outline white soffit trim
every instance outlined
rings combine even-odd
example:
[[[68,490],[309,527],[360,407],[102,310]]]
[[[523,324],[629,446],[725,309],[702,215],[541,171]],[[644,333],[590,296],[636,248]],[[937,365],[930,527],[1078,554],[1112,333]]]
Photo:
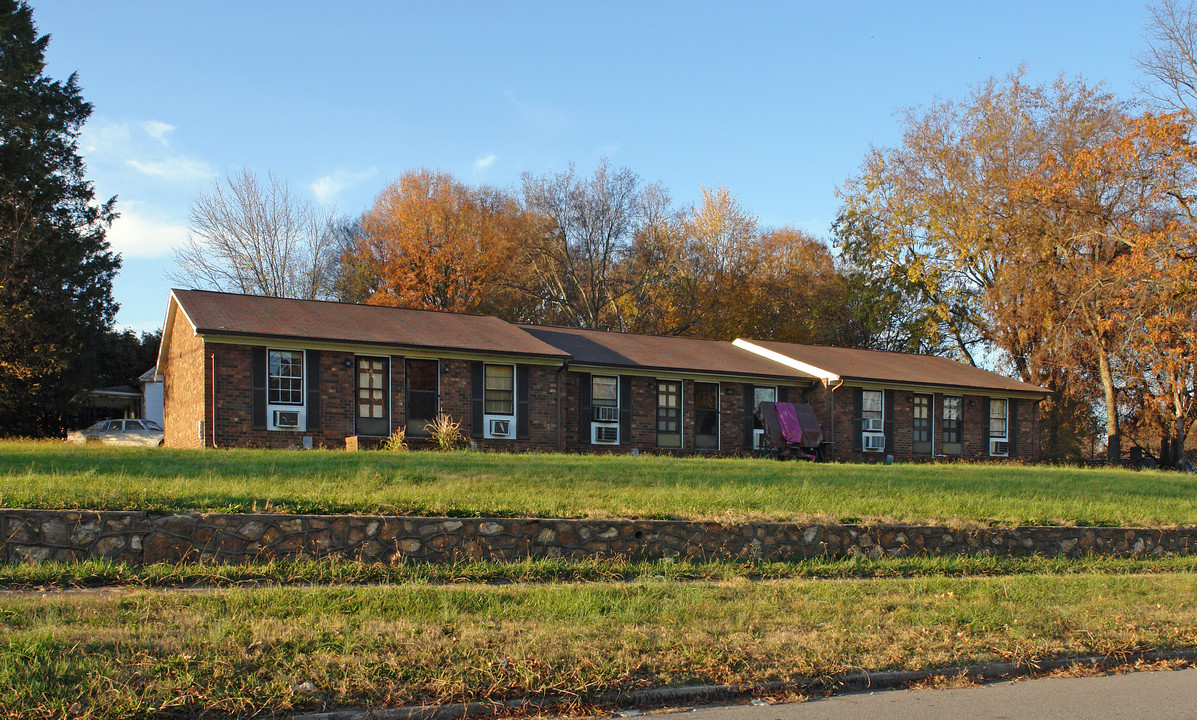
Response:
[[[804,363],[788,356],[760,346],[740,338],[733,341],[733,345],[748,351],[815,377],[826,383],[838,381],[840,376],[809,364]]]

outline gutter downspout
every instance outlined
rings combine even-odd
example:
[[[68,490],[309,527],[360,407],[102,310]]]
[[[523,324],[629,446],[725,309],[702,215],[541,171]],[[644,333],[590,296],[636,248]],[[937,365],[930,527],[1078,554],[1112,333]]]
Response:
[[[210,430],[213,448],[218,448],[216,441],[216,406],[217,402],[216,389],[216,357],[214,351],[210,354],[211,362],[211,371],[212,375],[211,382],[212,403],[211,412],[211,426]]]
[[[829,432],[834,444],[835,432],[834,428],[835,408],[835,404],[836,402],[834,392],[846,382],[842,378],[838,378],[838,381],[833,388],[825,381],[825,386],[827,386],[829,391],[829,397],[831,401],[831,407],[830,420],[829,424],[830,428]],[[833,443],[833,455],[835,447]]]
[[[557,448],[558,452],[564,452],[564,448],[563,399],[565,394],[563,386],[563,382],[564,372],[569,368],[570,360],[564,360],[558,369],[556,378],[557,388],[557,396],[556,400],[557,408],[557,423],[558,431]]]

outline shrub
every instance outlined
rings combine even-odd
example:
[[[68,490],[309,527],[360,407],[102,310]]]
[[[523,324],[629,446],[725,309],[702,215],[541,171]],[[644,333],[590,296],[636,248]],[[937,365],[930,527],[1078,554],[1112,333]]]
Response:
[[[409,448],[406,442],[406,430],[405,426],[400,426],[395,430],[387,440],[383,443],[382,448],[385,450],[399,452],[407,451]]]
[[[453,450],[462,443],[464,439],[461,432],[461,422],[453,420],[451,416],[441,413],[436,418],[425,426],[438,450],[445,451]]]

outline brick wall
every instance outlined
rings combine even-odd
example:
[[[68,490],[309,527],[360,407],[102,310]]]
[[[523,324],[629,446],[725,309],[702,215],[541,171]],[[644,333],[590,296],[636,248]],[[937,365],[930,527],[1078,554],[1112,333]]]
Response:
[[[315,447],[344,447],[345,437],[353,434],[354,369],[350,352],[320,351],[320,428],[314,430],[290,431],[254,429],[252,422],[252,346],[208,342],[206,346],[207,364],[207,392],[210,404],[212,391],[211,374],[215,366],[215,445],[219,447],[243,446],[285,448],[302,446],[304,437],[311,437]]]
[[[320,350],[320,405],[319,428],[301,431],[275,431],[252,428],[252,346],[208,343],[192,353],[199,361],[176,365],[182,370],[166,376],[189,388],[196,388],[195,397],[206,397],[206,412],[201,400],[192,402],[211,424],[212,392],[212,366],[216,368],[216,447],[244,446],[285,448],[301,446],[305,437],[311,437],[314,447],[344,448],[347,437],[356,435],[356,354],[349,352]],[[543,366],[529,366],[529,440],[477,440],[481,446],[493,449],[553,449],[557,448],[556,368]],[[471,438],[471,382],[470,361],[444,359],[438,361],[440,380],[440,411],[461,422],[463,436]],[[404,357],[389,357],[390,369],[389,403],[392,429],[403,426],[406,420]],[[168,439],[177,424],[167,419]],[[418,447],[428,441],[413,439],[411,443]],[[188,446],[199,447],[200,443],[196,434],[194,441]],[[210,431],[204,444],[213,445]],[[195,435],[195,425],[192,421],[191,432]]]
[[[580,373],[567,371],[564,375],[565,398],[563,403],[564,447],[569,452],[602,452],[625,453],[634,448],[642,452],[685,454],[732,455],[752,450],[745,443],[744,383],[719,381],[720,423],[719,451],[697,450],[694,443],[695,421],[694,393],[696,380],[682,380],[683,404],[683,448],[679,450],[659,448],[657,444],[657,379],[652,377],[631,376],[632,404],[631,433],[618,446],[596,445],[582,442],[579,436],[580,422],[578,405]]]
[[[909,390],[897,389],[893,391],[893,405],[885,407],[886,420],[893,422],[892,441],[882,453],[855,451],[854,387],[844,385],[835,391],[833,408],[835,444],[834,456],[837,460],[851,462],[880,462],[888,454],[899,460],[931,459],[929,455],[913,454],[913,402],[915,393]],[[962,394],[961,425],[962,454],[954,457],[971,460],[1003,460],[1008,458],[990,456],[988,428],[985,423],[988,396]],[[1032,400],[1010,400],[1018,403],[1016,422],[1011,425],[1015,447],[1009,458],[1030,462],[1038,460],[1038,403]],[[942,401],[945,394],[935,393],[932,398],[931,411],[933,418],[933,456],[944,456],[942,425]]]
[[[166,444],[173,447],[224,446],[297,447],[309,436],[315,446],[345,448],[345,438],[355,435],[356,393],[354,353],[323,350],[320,354],[320,428],[306,431],[271,431],[252,428],[252,347],[201,341],[184,320],[178,320],[167,353],[165,404]],[[679,451],[657,447],[657,378],[631,377],[631,431],[619,446],[593,446],[579,437],[578,401],[580,372],[561,372],[553,366],[529,366],[529,439],[473,439],[471,361],[459,359],[438,360],[440,383],[440,411],[461,422],[463,435],[483,448],[514,450],[564,450],[578,452],[626,452],[633,448],[646,452],[709,453],[695,450],[694,380],[683,380],[683,446]],[[926,456],[913,454],[913,392],[896,389],[885,415],[893,421],[892,439],[885,453],[855,452],[853,388],[845,385],[832,393],[817,383],[809,388],[789,388],[784,395],[792,402],[810,402],[823,423],[824,439],[835,442],[829,459],[875,463],[889,454],[902,461]],[[745,383],[720,382],[720,455],[752,451],[745,443],[745,418],[753,409],[744,407]],[[985,414],[987,397],[964,394],[962,409],[963,459],[990,459]],[[1012,458],[1030,462],[1038,459],[1038,413],[1035,401],[1019,400],[1016,421],[1010,426],[1016,440]],[[392,428],[402,427],[406,419],[404,358],[390,357],[390,415]],[[934,395],[934,455],[942,455],[942,394]],[[424,441],[412,439],[414,447]]]
[[[204,343],[181,314],[176,312],[171,330],[164,371],[164,444],[169,447],[196,448],[202,447],[205,442],[200,433],[201,424],[206,416]]]

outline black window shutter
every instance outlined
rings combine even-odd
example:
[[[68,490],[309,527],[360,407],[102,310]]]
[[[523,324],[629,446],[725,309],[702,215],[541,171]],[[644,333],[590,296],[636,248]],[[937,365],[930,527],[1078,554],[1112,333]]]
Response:
[[[860,388],[853,388],[853,423],[852,432],[853,450],[857,452],[862,452],[862,434],[863,390]]]
[[[754,401],[755,397],[754,390],[754,386],[750,384],[744,384],[744,448],[748,450],[755,449],[753,445],[754,425],[754,414],[755,410]]]
[[[529,379],[530,375],[529,366],[521,364],[516,366],[517,404],[517,439],[526,439],[530,438],[530,421],[529,412],[530,384]]]
[[[932,393],[931,410],[930,408],[932,434],[931,438],[932,442],[932,455],[937,455],[942,453],[943,417],[942,406],[943,398],[942,394]]]
[[[577,374],[579,386],[578,395],[579,421],[579,444],[591,444],[591,413],[592,397],[591,374],[582,372]]]
[[[777,402],[789,402],[789,388],[785,386],[779,386],[777,390]]]
[[[981,437],[982,445],[981,456],[990,456],[990,399],[987,397],[981,397],[982,411],[982,426]]]
[[[321,430],[320,417],[321,410],[320,399],[321,371],[320,365],[321,361],[321,352],[317,350],[306,350],[306,369],[307,374],[306,383],[307,396],[306,417],[306,427],[308,431]]]
[[[251,349],[251,399],[252,403],[251,420],[251,427],[256,430],[265,430],[267,423],[267,413],[266,409],[267,401],[267,351],[265,347],[258,346]]]
[[[620,429],[619,431],[621,444],[631,444],[632,399],[632,376],[619,376]]]
[[[1018,405],[1018,401],[1014,399],[1007,399],[1007,429],[1008,451],[1009,457],[1013,458],[1016,453],[1017,421],[1017,415],[1016,410]]]
[[[886,453],[894,453],[894,420],[896,407],[895,402],[896,392],[892,389],[884,390],[883,403],[883,424],[885,439],[885,443]]]
[[[484,385],[484,376],[483,361],[471,361],[470,369],[471,375],[471,436],[476,438],[483,437],[484,413],[483,395]]]

